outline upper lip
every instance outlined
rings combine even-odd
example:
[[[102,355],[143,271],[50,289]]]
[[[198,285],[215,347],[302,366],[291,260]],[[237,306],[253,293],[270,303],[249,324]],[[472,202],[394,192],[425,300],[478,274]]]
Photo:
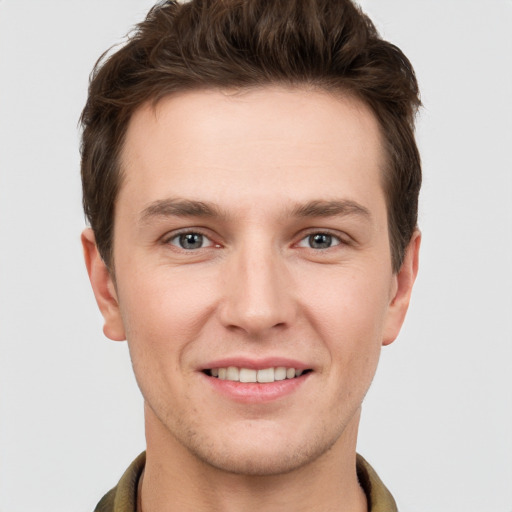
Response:
[[[216,368],[223,368],[232,367],[253,369],[258,370],[262,369],[280,367],[293,368],[301,370],[312,369],[312,366],[300,361],[286,357],[276,357],[254,358],[242,356],[240,357],[228,357],[217,359],[202,365],[201,370],[206,370]]]

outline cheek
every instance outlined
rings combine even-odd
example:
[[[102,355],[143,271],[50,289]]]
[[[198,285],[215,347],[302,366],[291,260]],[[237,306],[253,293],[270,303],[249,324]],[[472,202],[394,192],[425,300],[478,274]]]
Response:
[[[207,279],[192,279],[183,272],[171,272],[166,268],[160,272],[148,274],[140,273],[132,279],[124,282],[125,286],[120,292],[120,305],[130,350],[140,352],[145,359],[156,359],[163,365],[165,360],[179,359],[189,343],[196,339],[206,320],[214,308],[215,292],[211,282]]]
[[[167,411],[169,401],[173,402],[173,406],[187,407],[188,391],[183,379],[183,372],[186,368],[187,354],[191,354],[195,339],[199,338],[207,317],[212,309],[212,292],[205,281],[184,279],[177,272],[171,278],[168,270],[158,276],[139,273],[134,279],[122,281],[125,285],[120,292],[120,303],[133,370],[139,387],[146,401],[151,404],[155,411]],[[172,393],[162,393],[162,391],[172,389]]]
[[[318,328],[327,329],[331,335],[341,335],[345,332],[360,333],[364,338],[372,332],[378,332],[382,327],[389,303],[389,291],[391,279],[391,274],[387,277],[386,272],[376,267],[366,266],[362,268],[355,268],[325,269],[324,273],[310,274],[304,273],[301,282],[301,301]]]
[[[304,309],[316,331],[320,334],[327,346],[333,368],[339,378],[343,378],[340,374],[360,376],[362,380],[371,380],[379,357],[389,299],[389,283],[376,268],[373,272],[367,267],[363,270],[343,269],[322,280],[322,287],[314,287],[312,282],[303,291]]]

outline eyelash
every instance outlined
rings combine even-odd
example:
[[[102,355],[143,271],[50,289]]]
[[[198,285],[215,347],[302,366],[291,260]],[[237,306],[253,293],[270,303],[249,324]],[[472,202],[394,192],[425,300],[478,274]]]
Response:
[[[189,252],[193,252],[200,249],[207,249],[213,247],[221,247],[220,245],[212,241],[210,237],[199,230],[188,230],[175,233],[163,240],[165,244],[171,245],[183,251]],[[324,251],[340,245],[347,245],[347,242],[340,237],[327,230],[315,230],[304,235],[295,246],[317,251]],[[206,246],[187,248],[182,246],[180,242],[183,242],[182,238],[190,235],[195,235],[201,237],[201,242],[206,241],[210,243]],[[315,236],[324,236],[330,244],[328,247],[311,247],[311,244]],[[301,245],[305,242],[307,244],[309,241],[309,245]],[[176,244],[172,242],[176,240]]]

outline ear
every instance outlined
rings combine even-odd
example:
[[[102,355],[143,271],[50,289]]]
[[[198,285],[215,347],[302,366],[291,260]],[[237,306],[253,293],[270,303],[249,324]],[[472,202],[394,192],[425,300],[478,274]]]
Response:
[[[93,291],[99,308],[104,318],[104,322],[103,333],[110,339],[116,341],[121,341],[125,340],[125,333],[114,283],[112,276],[100,255],[96,245],[94,233],[92,229],[88,228],[82,232],[81,238],[87,270]]]
[[[404,321],[407,312],[414,283],[417,275],[419,262],[419,252],[421,240],[421,234],[419,230],[415,230],[410,242],[407,247],[403,262],[401,268],[394,277],[391,299],[388,309],[382,344],[387,345],[393,342],[398,335]]]

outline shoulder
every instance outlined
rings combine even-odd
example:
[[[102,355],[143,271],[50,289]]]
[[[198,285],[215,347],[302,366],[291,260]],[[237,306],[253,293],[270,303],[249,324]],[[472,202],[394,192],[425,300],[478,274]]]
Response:
[[[146,455],[144,451],[135,459],[125,472],[119,481],[116,487],[110,490],[100,501],[93,512],[136,512],[137,496],[138,483],[145,466]]]

